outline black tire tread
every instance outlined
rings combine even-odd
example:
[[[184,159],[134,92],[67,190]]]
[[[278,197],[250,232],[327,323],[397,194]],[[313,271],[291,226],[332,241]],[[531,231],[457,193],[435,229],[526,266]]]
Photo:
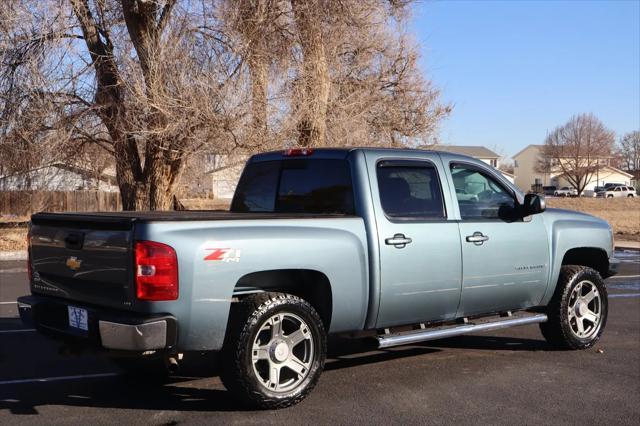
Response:
[[[296,404],[303,400],[314,388],[324,366],[326,350],[326,336],[321,318],[310,304],[297,296],[285,293],[271,292],[265,292],[248,296],[233,305],[230,314],[222,355],[222,368],[220,377],[223,384],[235,397],[253,407],[263,409],[278,409],[288,407]],[[293,306],[297,306],[309,314],[321,333],[321,347],[317,348],[321,354],[319,366],[307,386],[293,397],[270,397],[254,389],[250,378],[252,366],[244,362],[248,345],[243,344],[251,339],[255,328],[266,312],[278,306]]]
[[[596,336],[589,340],[577,339],[564,324],[566,320],[566,314],[564,311],[564,307],[567,302],[573,288],[572,284],[576,279],[579,274],[585,274],[593,275],[602,298],[606,301],[607,297],[606,288],[598,272],[591,268],[579,265],[564,265],[561,269],[557,285],[553,296],[547,308],[548,321],[540,324],[540,330],[547,341],[554,346],[562,349],[577,350],[590,348],[597,343],[606,324],[606,311],[600,330]]]

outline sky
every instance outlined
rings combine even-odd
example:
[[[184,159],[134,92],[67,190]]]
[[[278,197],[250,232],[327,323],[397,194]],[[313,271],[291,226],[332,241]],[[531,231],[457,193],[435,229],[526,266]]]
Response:
[[[535,1],[496,1],[424,0],[416,4],[410,29],[421,51],[421,67],[426,75],[442,92],[442,99],[453,104],[453,113],[441,126],[440,136],[442,143],[457,145],[483,145],[509,158],[529,144],[542,144],[547,133],[570,119],[572,115],[591,112],[619,136],[640,128],[640,0],[566,1],[543,0]]]

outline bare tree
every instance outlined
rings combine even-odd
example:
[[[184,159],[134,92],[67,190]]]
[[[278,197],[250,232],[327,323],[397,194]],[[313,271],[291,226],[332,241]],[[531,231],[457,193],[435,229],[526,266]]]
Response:
[[[273,68],[277,66],[277,71],[282,72],[286,70],[287,59],[292,49],[294,29],[290,17],[290,9],[287,1],[279,0],[227,0],[221,2],[222,16],[222,23],[232,39],[237,41],[234,51],[238,56],[241,63],[246,66],[250,83],[251,120],[250,133],[244,142],[249,149],[268,145],[270,136],[268,123],[269,117],[269,84],[273,77]]]
[[[440,102],[440,94],[424,76],[418,65],[417,49],[403,30],[408,16],[406,7],[410,2],[389,2],[385,0],[344,0],[339,2],[321,1],[316,2],[319,7],[313,8],[307,3],[296,20],[297,29],[303,25],[302,18],[311,19],[313,27],[304,33],[299,30],[302,46],[300,55],[294,55],[293,60],[298,67],[291,89],[293,130],[299,144],[345,146],[412,146],[432,144],[437,133],[437,125],[451,112],[451,106]],[[306,55],[302,37],[310,46]],[[329,96],[324,100],[325,93]]]
[[[170,209],[186,164],[191,160],[195,174],[205,154],[247,153],[284,146],[364,145],[401,146],[424,144],[436,137],[438,124],[452,109],[439,101],[439,93],[419,70],[417,49],[404,30],[410,0],[207,0],[5,0],[0,16],[0,171],[28,169],[55,161],[83,165],[100,150],[113,159],[124,209]],[[96,173],[108,165],[101,163]]]
[[[73,154],[71,146],[89,142],[101,147],[114,156],[118,183],[124,209],[170,209],[186,159],[195,152],[212,143],[218,151],[231,149],[235,144],[236,105],[238,77],[233,71],[237,66],[237,59],[223,50],[220,43],[204,39],[194,23],[213,26],[203,8],[191,3],[178,7],[176,0],[10,0],[10,7],[22,21],[2,29],[3,80],[0,86],[4,96],[3,111],[10,119],[2,123],[2,131],[16,140],[29,129],[23,119],[38,110],[37,103],[45,103],[56,108],[40,108],[44,115],[24,137],[33,144],[68,148],[53,150]],[[46,136],[50,141],[61,134],[66,135],[57,143],[42,143]],[[26,98],[35,99],[33,107],[26,108]]]
[[[605,159],[610,159],[615,136],[613,132],[605,127],[603,123],[593,114],[583,114],[572,117],[566,124],[558,127],[548,135],[541,153],[540,163],[537,168],[541,171],[559,170],[577,191],[581,194]]]
[[[326,144],[326,118],[330,87],[330,78],[321,18],[319,19],[318,13],[323,11],[324,2],[316,0],[290,0],[298,32],[299,41],[303,57],[302,73],[300,92],[303,105],[298,123],[299,138],[298,143],[302,146],[318,146]]]
[[[640,131],[633,131],[624,135],[618,142],[617,152],[620,162],[620,166],[627,171],[634,174],[635,177],[640,169]]]

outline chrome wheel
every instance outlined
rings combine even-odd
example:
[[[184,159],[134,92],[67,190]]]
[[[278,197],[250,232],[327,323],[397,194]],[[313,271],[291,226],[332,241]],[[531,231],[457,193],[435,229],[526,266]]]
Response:
[[[256,335],[252,348],[252,361],[253,369],[260,384],[272,392],[288,392],[295,388],[302,383],[309,373],[314,357],[314,346],[310,328],[303,319],[292,313],[279,313],[272,316],[264,322]]]
[[[568,305],[568,314],[569,324],[574,335],[582,339],[587,339],[597,333],[601,325],[602,305],[602,299],[600,293],[593,282],[586,280],[578,283],[572,290]]]

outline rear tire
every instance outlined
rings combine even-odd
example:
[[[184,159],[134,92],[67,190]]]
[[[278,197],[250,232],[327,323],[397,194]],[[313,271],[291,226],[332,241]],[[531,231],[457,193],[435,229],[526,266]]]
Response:
[[[304,399],[315,386],[324,367],[327,343],[326,333],[321,319],[313,307],[306,301],[290,294],[280,293],[260,293],[247,297],[233,306],[231,312],[222,354],[221,380],[225,386],[236,398],[252,407],[264,409],[284,408],[296,404]]]
[[[548,321],[539,325],[545,339],[551,344],[559,348],[568,349],[586,349],[593,346],[600,338],[606,324],[608,309],[608,303],[606,287],[599,273],[593,269],[584,266],[568,265],[562,267],[556,289],[551,301],[547,308]]]

